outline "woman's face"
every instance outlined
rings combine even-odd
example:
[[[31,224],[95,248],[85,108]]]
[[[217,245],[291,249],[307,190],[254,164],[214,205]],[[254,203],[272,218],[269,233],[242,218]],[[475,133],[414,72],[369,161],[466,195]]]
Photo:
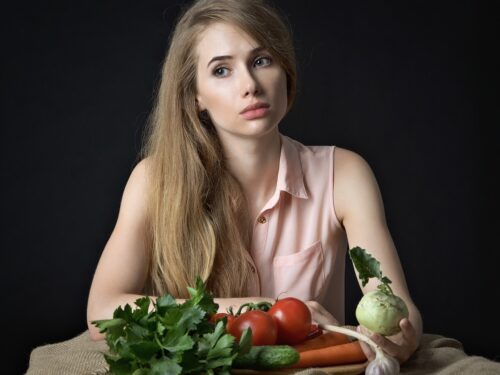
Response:
[[[263,135],[276,128],[286,112],[287,100],[286,76],[283,69],[272,57],[270,53],[261,46],[251,37],[239,28],[227,23],[215,23],[207,27],[201,35],[196,50],[198,58],[197,69],[197,101],[200,110],[207,110],[219,136],[223,138],[230,136],[249,137]],[[257,105],[257,108],[245,111],[250,105]]]

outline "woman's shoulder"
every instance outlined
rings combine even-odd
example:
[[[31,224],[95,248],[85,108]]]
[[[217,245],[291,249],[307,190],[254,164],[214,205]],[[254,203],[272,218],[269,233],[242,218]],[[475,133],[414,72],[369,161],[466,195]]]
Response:
[[[312,156],[316,156],[320,158],[332,153],[333,150],[335,159],[341,164],[349,164],[352,168],[352,166],[366,164],[364,158],[357,153],[351,150],[334,145],[316,145],[304,144],[297,140],[287,136],[282,135],[282,139],[287,143],[291,145],[302,155]]]
[[[144,207],[144,198],[147,190],[148,172],[151,162],[148,158],[146,158],[139,161],[132,170],[129,177],[125,187],[122,200],[122,204],[135,210],[142,210]]]
[[[336,146],[334,160],[334,202],[338,215],[343,218],[347,212],[354,210],[359,205],[361,211],[379,201],[380,194],[375,176],[369,164],[363,156],[351,150],[346,149]]]
[[[347,173],[351,172],[356,173],[370,168],[368,163],[363,156],[356,152],[348,149],[336,146],[334,149],[335,171],[341,173]]]
[[[147,180],[148,175],[151,171],[152,162],[150,157],[145,157],[138,161],[132,170],[130,175],[129,180],[136,183],[145,185]]]
[[[149,157],[145,157],[141,159],[140,159],[135,166],[132,172],[133,173],[141,174],[145,174],[148,168],[150,167],[151,163],[151,158]]]
[[[322,164],[326,168],[332,168],[333,161],[333,170],[336,178],[341,177],[342,181],[347,182],[370,175],[372,172],[368,162],[357,152],[341,147],[334,145],[306,145],[294,139],[284,136],[283,138],[300,156],[301,165],[310,165],[315,167],[311,169],[317,171]]]
[[[376,182],[374,174],[369,164],[363,156],[354,151],[339,147],[335,147],[334,156],[334,179],[337,190],[343,190],[347,193],[345,194],[358,192],[360,189],[372,186],[377,183]]]

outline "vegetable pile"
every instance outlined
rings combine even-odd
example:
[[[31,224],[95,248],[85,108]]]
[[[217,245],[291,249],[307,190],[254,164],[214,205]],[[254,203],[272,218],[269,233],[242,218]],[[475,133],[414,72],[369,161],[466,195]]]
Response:
[[[144,375],[205,373],[210,374],[230,374],[230,368],[271,369],[289,367],[299,360],[299,352],[289,345],[274,345],[278,336],[278,327],[272,316],[265,312],[270,306],[259,306],[248,304],[248,311],[234,316],[217,313],[218,306],[211,295],[205,289],[204,283],[198,277],[195,288],[188,288],[190,298],[180,305],[170,294],[160,297],[154,302],[148,296],[135,300],[135,310],[128,304],[115,310],[112,319],[92,321],[104,335],[109,348],[109,353],[104,353],[110,372],[117,375]],[[274,333],[261,330],[274,328]],[[267,333],[273,338],[272,342],[266,337]],[[258,343],[252,346],[253,340]]]
[[[260,370],[330,366],[365,362],[366,358],[358,341],[363,341],[372,347],[377,357],[365,369],[365,374],[399,374],[399,362],[387,355],[367,336],[343,327],[312,324],[312,317],[308,306],[300,300],[292,297],[277,300],[272,303],[266,302],[242,304],[235,314],[231,308],[225,313],[218,313],[218,306],[200,278],[197,278],[195,288],[188,288],[190,298],[180,305],[170,294],[160,297],[155,301],[148,297],[136,299],[134,309],[128,304],[115,310],[112,319],[92,321],[105,335],[110,353],[104,353],[110,372],[117,375],[206,374],[230,374],[231,367]],[[363,249],[357,247],[348,251],[364,287],[372,276],[381,281],[377,291],[368,293],[362,298],[356,310],[356,316],[360,324],[371,330],[384,334],[394,334],[399,328],[399,321],[404,317],[408,317],[408,311],[403,301],[393,293],[389,285],[391,281],[380,272],[380,263]],[[353,342],[348,336],[359,339]]]

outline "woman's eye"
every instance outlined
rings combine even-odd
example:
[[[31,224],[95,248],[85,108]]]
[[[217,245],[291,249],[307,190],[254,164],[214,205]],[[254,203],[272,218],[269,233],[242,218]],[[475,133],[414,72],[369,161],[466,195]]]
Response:
[[[229,69],[224,67],[217,67],[213,72],[214,76],[219,77],[224,77],[228,75],[229,73]]]
[[[254,65],[259,67],[263,66],[267,66],[271,64],[272,60],[270,57],[268,57],[262,56],[264,57],[259,57],[255,60]]]

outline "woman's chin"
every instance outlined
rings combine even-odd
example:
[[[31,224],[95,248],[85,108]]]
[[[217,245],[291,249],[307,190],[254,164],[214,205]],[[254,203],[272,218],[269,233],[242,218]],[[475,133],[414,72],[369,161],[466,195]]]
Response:
[[[258,119],[254,120],[248,120],[241,124],[236,127],[216,127],[218,135],[224,138],[228,136],[230,137],[247,138],[260,138],[271,135],[278,132],[278,124],[272,123],[267,119]]]

